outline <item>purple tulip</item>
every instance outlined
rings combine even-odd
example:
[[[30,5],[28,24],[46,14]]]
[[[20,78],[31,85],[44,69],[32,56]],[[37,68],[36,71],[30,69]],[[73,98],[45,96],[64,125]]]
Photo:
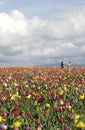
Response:
[[[74,121],[75,117],[73,115],[71,116],[70,117],[70,121]]]
[[[28,126],[26,126],[26,130],[30,130],[30,127]]]
[[[0,130],[6,130],[7,128],[6,129],[7,126],[3,124],[0,125]]]
[[[0,98],[0,106],[2,106],[3,102]]]
[[[0,130],[4,130],[3,124],[0,125]]]
[[[67,126],[64,126],[64,130],[69,130]]]
[[[57,99],[56,96],[52,96],[52,100],[56,101],[55,100]]]
[[[85,89],[83,91],[85,94]]]
[[[39,101],[38,99],[38,103],[42,103],[44,99],[44,96],[40,96]]]
[[[76,104],[77,102],[77,100],[73,100],[72,103],[72,104]]]

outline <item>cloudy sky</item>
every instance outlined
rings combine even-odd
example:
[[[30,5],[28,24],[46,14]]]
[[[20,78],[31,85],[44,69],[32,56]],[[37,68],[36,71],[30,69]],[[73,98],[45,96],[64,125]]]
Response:
[[[59,63],[63,60],[66,65],[68,61],[71,61],[73,65],[74,64],[85,65],[85,0],[0,0],[0,65],[15,66],[24,66],[41,65],[48,64]]]

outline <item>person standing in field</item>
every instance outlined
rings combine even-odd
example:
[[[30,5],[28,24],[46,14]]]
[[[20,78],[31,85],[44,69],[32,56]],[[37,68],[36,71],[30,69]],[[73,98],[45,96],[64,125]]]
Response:
[[[70,73],[71,69],[71,62],[69,61],[67,65],[67,67]]]
[[[64,65],[62,60],[61,63],[61,69],[64,68]]]

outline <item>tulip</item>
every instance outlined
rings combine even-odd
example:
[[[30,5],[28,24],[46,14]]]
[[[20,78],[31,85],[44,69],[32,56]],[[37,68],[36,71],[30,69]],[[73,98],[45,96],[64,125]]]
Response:
[[[85,123],[81,121],[75,126],[78,128],[85,128]]]
[[[7,125],[1,124],[0,126],[0,130],[7,130]]]
[[[14,115],[15,117],[19,116],[19,112],[18,111],[14,111]]]
[[[30,130],[30,127],[28,126],[26,126],[26,130]]]
[[[47,102],[45,105],[46,108],[49,108],[50,106],[49,102],[48,104]]]
[[[25,114],[24,113],[19,114],[22,115],[20,116],[24,118],[25,116]]]
[[[4,121],[6,120],[1,116],[0,117],[0,123]]]
[[[76,116],[71,115],[73,116],[70,116],[70,121],[74,121],[75,117]]]
[[[26,113],[28,114],[27,115],[30,117],[32,114],[30,111]]]
[[[85,98],[84,94],[82,95],[80,95],[80,99],[83,100]]]
[[[39,125],[41,124],[41,121],[39,117],[36,121],[36,124]]]
[[[15,128],[19,128],[22,124],[22,122],[20,121],[16,121],[15,123],[14,121],[14,126]]]
[[[42,130],[39,126],[36,130]]]
[[[30,118],[28,118],[28,123],[30,120]]]
[[[14,130],[19,130],[19,128],[17,127],[15,127]]]
[[[0,106],[2,106],[3,102],[0,98]]]
[[[52,96],[52,100],[56,101],[55,100],[58,98],[56,96]]]
[[[64,130],[68,130],[68,127],[66,126],[64,126]]]
[[[59,121],[62,125],[64,122],[64,118],[60,118]]]
[[[47,117],[47,113],[45,111],[43,115],[45,116],[43,117]]]
[[[5,111],[3,113],[4,118],[5,116],[6,118],[9,114],[9,112]]]
[[[44,99],[44,96],[40,96],[38,102],[38,103],[42,103]]]
[[[55,110],[56,112],[60,112],[61,111],[60,107],[56,107]]]
[[[14,110],[18,110],[19,109],[19,105],[17,104],[16,105],[15,103]]]

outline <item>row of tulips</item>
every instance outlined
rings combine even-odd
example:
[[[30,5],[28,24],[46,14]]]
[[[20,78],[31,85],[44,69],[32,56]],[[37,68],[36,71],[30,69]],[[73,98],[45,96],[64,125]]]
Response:
[[[68,68],[64,68],[62,69],[58,67],[0,67],[0,130],[48,130],[46,129],[53,130],[76,130],[80,129],[85,130],[85,78],[85,68],[83,67],[72,67],[69,72]]]

